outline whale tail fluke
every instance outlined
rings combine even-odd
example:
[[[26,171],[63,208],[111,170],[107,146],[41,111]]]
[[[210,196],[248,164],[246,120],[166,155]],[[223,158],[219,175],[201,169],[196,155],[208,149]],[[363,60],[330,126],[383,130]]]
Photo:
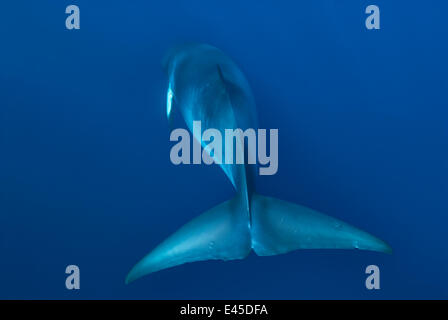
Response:
[[[273,198],[252,194],[251,198],[250,217],[247,213],[247,208],[239,196],[218,205],[186,224],[154,249],[133,267],[126,279],[127,284],[147,274],[186,263],[207,260],[227,260],[244,259],[253,249],[258,256],[267,256],[281,254],[300,249],[357,249],[391,253],[391,247],[383,241],[363,231],[344,222],[302,206]]]

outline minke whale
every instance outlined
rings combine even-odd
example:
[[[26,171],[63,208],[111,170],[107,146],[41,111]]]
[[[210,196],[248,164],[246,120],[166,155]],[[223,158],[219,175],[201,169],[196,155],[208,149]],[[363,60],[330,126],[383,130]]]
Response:
[[[337,219],[300,205],[262,195],[256,192],[254,165],[221,163],[221,167],[236,191],[233,198],[214,207],[187,223],[156,247],[133,267],[125,279],[127,284],[145,275],[186,263],[208,260],[226,260],[244,259],[253,250],[258,256],[269,256],[281,254],[300,249],[357,249],[391,253],[392,249],[387,243],[368,233]],[[193,121],[201,121],[204,130],[210,128],[219,129],[223,134],[225,129],[248,128],[258,128],[255,101],[248,82],[242,72],[232,60],[220,50],[208,44],[186,44],[170,50],[164,60],[164,68],[168,74],[167,115],[170,121],[174,112],[179,112],[184,119],[189,131],[193,133],[192,126]],[[194,136],[197,141],[201,141],[201,136]],[[244,145],[244,141],[236,142]]]

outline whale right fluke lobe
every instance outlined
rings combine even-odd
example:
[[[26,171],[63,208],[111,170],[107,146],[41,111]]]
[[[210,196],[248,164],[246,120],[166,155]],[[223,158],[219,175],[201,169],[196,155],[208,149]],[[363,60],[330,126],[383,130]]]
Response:
[[[300,249],[357,249],[391,253],[392,249],[388,244],[368,233],[337,219],[296,204],[273,198],[254,194],[251,201],[252,217],[252,226],[251,230],[252,240],[252,246],[257,255],[267,256],[285,253]]]

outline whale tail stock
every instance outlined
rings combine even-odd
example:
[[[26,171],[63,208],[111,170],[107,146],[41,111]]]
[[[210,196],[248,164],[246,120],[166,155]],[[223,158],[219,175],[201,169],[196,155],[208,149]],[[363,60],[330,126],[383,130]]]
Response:
[[[155,248],[135,265],[126,277],[126,284],[146,275],[164,269],[191,262],[209,260],[229,260],[244,259],[253,249],[258,256],[267,256],[285,253],[299,249],[357,249],[391,253],[392,249],[387,243],[359,229],[339,220],[299,205],[253,193],[250,199],[251,221],[249,221],[245,205],[239,195],[216,206],[195,218],[183,226]]]

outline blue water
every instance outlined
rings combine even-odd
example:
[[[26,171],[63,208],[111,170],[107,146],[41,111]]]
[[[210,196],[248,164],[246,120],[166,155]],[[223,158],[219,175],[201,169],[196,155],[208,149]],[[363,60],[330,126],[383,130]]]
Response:
[[[4,2],[0,22],[0,298],[84,298],[213,299],[217,298],[290,299],[361,299],[448,298],[447,204],[448,178],[448,82],[446,4],[441,1],[270,1],[74,1],[81,9],[81,30],[65,30],[65,8],[70,2],[46,1]],[[165,102],[166,78],[161,69],[161,57],[171,45],[185,41],[209,42],[227,52],[242,67],[252,87],[257,104],[261,128],[279,128],[279,173],[259,179],[257,189],[264,194],[306,205],[357,226],[389,242],[395,251],[392,255],[361,251],[308,250],[271,257],[250,256],[245,260],[228,262],[212,261],[189,264],[156,273],[125,286],[124,277],[137,260],[185,222],[233,195],[232,186],[218,166],[174,166],[169,159],[170,144]],[[364,25],[366,5],[377,4],[381,11],[381,30],[368,31]],[[81,289],[70,291],[65,288],[65,266],[77,264],[81,271]],[[365,289],[365,268],[372,263],[381,269],[381,290]]]

